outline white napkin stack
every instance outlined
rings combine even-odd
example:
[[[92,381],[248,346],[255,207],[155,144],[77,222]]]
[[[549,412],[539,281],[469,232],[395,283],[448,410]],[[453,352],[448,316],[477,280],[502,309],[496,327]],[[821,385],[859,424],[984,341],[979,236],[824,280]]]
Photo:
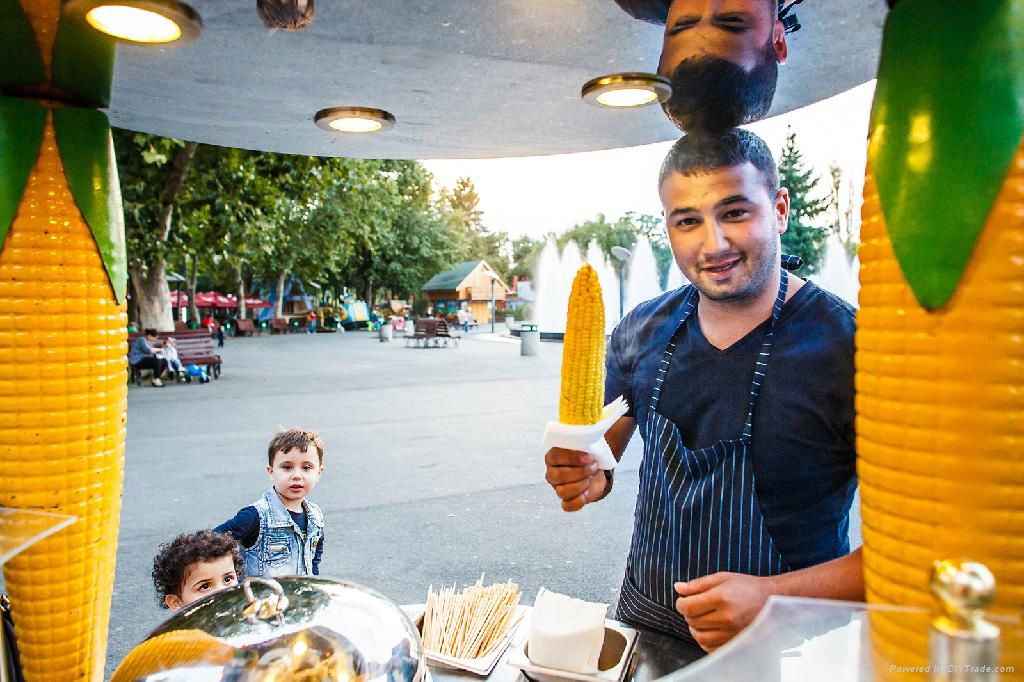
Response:
[[[604,640],[605,620],[608,605],[588,602],[564,595],[543,590],[537,596],[532,614],[528,648],[529,659],[537,665],[576,673],[593,674],[598,672],[598,664]]]

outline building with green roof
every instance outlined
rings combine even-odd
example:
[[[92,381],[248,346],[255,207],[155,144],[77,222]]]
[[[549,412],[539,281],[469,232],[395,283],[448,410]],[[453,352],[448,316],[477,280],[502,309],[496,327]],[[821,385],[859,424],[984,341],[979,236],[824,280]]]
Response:
[[[443,312],[448,315],[455,315],[460,308],[466,308],[479,324],[489,324],[491,320],[491,300],[499,310],[503,309],[509,290],[507,285],[485,260],[475,260],[461,263],[450,269],[434,276],[423,286],[422,290],[433,307],[435,312]]]

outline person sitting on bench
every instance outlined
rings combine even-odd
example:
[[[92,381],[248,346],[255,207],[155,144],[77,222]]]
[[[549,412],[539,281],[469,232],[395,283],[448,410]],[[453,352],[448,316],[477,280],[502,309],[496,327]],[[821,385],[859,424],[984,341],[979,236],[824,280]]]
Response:
[[[129,356],[129,362],[134,370],[150,369],[153,371],[152,386],[159,387],[163,385],[160,378],[167,368],[167,361],[158,355],[160,348],[154,345],[158,335],[156,329],[145,329],[144,336],[136,337],[131,346]]]

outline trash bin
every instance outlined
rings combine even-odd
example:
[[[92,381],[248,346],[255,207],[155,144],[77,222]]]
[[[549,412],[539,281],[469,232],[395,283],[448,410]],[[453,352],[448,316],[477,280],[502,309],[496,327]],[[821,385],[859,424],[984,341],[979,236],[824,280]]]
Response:
[[[532,356],[537,355],[539,349],[540,337],[539,329],[537,324],[527,323],[523,323],[520,327],[521,349],[521,356]]]
[[[379,329],[379,338],[380,342],[389,342],[392,340],[393,332],[393,324],[389,321],[382,324]]]

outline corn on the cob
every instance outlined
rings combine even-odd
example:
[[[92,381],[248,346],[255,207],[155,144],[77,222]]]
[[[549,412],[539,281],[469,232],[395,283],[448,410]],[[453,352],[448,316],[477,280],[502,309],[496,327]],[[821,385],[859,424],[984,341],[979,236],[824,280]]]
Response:
[[[1024,149],[1021,145],[982,232],[965,273],[950,301],[933,312],[920,307],[896,260],[883,217],[876,184],[869,167],[864,194],[861,257],[861,287],[857,339],[857,450],[863,514],[865,588],[869,602],[932,607],[928,575],[933,560],[965,557],[984,563],[996,577],[998,590],[993,612],[1018,613],[1024,610],[1024,432],[1024,349],[1020,340],[1024,333],[1024,174]],[[880,613],[872,616],[874,650],[883,673],[890,664],[922,665],[927,662],[928,617]],[[1003,665],[1024,669],[1024,638],[1018,630],[1003,629]]]
[[[604,304],[601,289],[596,271],[588,264],[581,267],[574,278],[568,304],[566,329],[564,337],[559,413],[560,421],[565,424],[593,424],[599,421],[603,407],[605,368],[605,331]]]

